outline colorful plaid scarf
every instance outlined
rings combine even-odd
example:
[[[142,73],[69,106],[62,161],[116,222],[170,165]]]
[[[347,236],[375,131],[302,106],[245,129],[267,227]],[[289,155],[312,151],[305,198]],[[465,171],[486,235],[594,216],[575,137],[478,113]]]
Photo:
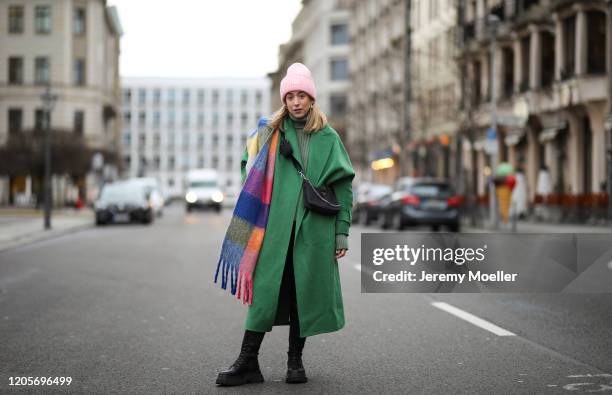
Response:
[[[256,138],[254,144],[249,144],[249,160],[252,164],[236,205],[223,242],[219,260],[215,275],[214,282],[217,282],[219,270],[223,270],[221,288],[227,289],[228,271],[231,277],[231,295],[237,294],[237,298],[242,300],[244,304],[252,304],[252,282],[256,264],[263,241],[267,223],[271,199],[276,155],[279,138],[279,132],[274,130],[258,153],[253,147],[257,147]],[[254,161],[251,160],[254,155]]]

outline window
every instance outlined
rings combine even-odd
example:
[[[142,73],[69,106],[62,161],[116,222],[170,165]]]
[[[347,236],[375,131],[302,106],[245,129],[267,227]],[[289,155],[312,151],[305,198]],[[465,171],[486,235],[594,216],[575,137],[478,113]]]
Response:
[[[587,72],[590,74],[606,74],[606,55],[600,48],[606,48],[606,14],[600,11],[587,11]]]
[[[140,127],[144,126],[146,122],[146,113],[144,111],[140,111],[142,112],[139,112],[139,116],[138,121]]]
[[[84,111],[75,111],[74,116],[74,127],[73,127],[75,134],[82,135],[84,134],[84,115],[85,117]]]
[[[85,9],[81,7],[74,8],[73,23],[73,33],[76,35],[84,35],[86,30],[86,13]]]
[[[204,90],[198,90],[197,97],[197,101],[198,105],[203,105],[204,103],[205,95]]]
[[[197,141],[198,148],[202,148],[204,145],[204,135],[202,134],[198,134]]]
[[[168,112],[168,125],[172,125],[172,127],[175,123],[175,112],[171,110],[171,111]]]
[[[233,143],[233,136],[231,135],[227,135],[226,138],[226,145],[227,147],[231,147]]]
[[[554,78],[555,62],[555,37],[552,33],[546,32],[540,32],[542,45],[541,56],[541,83],[542,87],[548,87],[552,86]]]
[[[231,90],[227,90],[226,95],[226,104],[229,106],[233,104],[233,91]]]
[[[212,101],[213,105],[217,105],[218,103],[219,98],[219,94],[217,90],[213,90],[212,95]]]
[[[508,47],[502,49],[503,62],[502,64],[503,70],[503,96],[507,98],[512,96],[514,89],[514,52],[512,48]]]
[[[248,119],[248,114],[245,112],[244,111],[241,115],[241,126],[242,128],[246,128],[247,127]]]
[[[347,99],[346,95],[332,95],[330,98],[330,110],[332,116],[343,116],[346,114],[347,106]]]
[[[263,98],[262,92],[261,91],[257,91],[256,94],[256,105],[259,106],[261,105]]]
[[[74,64],[74,84],[78,86],[84,86],[85,84],[85,59],[81,58],[77,59],[75,59]]]
[[[125,128],[129,128],[131,123],[131,112],[127,111],[124,114],[123,119],[124,125],[127,127]]]
[[[189,104],[190,98],[190,91],[188,90],[183,90],[183,98],[182,100],[185,105]]]
[[[331,45],[344,45],[349,43],[348,29],[347,24],[335,24],[331,26]]]
[[[17,133],[22,130],[22,121],[23,117],[22,110],[18,109],[10,108],[8,111],[8,128],[9,134]]]
[[[51,11],[50,6],[35,6],[35,30],[37,34],[49,34],[51,31]]]
[[[138,103],[142,105],[146,103],[146,90],[144,89],[139,89],[138,94]]]
[[[242,91],[241,94],[241,105],[245,106],[247,104],[248,100],[248,95],[247,91]]]
[[[348,80],[348,63],[346,59],[336,59],[331,61],[330,65],[331,67],[331,80]]]
[[[154,114],[153,121],[153,125],[155,128],[159,128],[161,123],[161,114],[159,111],[155,111]]]
[[[23,33],[24,29],[24,6],[9,6],[8,13],[8,19],[9,33],[15,34],[19,33]]]
[[[50,81],[50,69],[49,58],[45,57],[35,57],[35,84],[48,84]]]
[[[233,121],[233,113],[229,112],[226,117],[227,117],[227,123],[228,125],[232,125]]]
[[[153,94],[153,101],[155,105],[159,105],[161,100],[161,93],[160,89],[154,89]]]
[[[168,160],[168,167],[170,170],[174,170],[175,166],[175,160],[174,156],[170,156]],[[173,180],[169,180],[169,185],[172,186],[173,184]]]
[[[42,109],[38,109],[36,110],[35,111],[35,129],[40,130],[44,129],[46,127],[47,121],[46,114]]]
[[[530,36],[527,36],[521,40],[521,44],[522,74],[520,90],[522,92],[526,92],[529,88],[530,74],[531,73],[530,66],[530,48],[531,40]]]
[[[575,15],[563,20],[563,45],[564,49],[563,53],[564,55],[563,66],[561,74],[561,78],[564,80],[573,77],[575,73],[576,39],[576,19]]]
[[[131,101],[131,90],[129,89],[125,89],[124,91],[123,100],[125,104],[129,104]]]
[[[199,112],[197,116],[197,126],[200,128],[204,127],[205,117],[203,112]]]
[[[173,105],[175,102],[176,98],[176,94],[175,90],[172,89],[168,91],[168,100],[169,104]]]
[[[183,113],[182,122],[183,127],[188,127],[190,123],[190,118],[189,113]]]
[[[160,147],[161,137],[159,133],[154,133],[153,138],[153,142],[154,148],[158,149]]]
[[[23,58],[17,57],[9,57],[9,84],[23,84]]]

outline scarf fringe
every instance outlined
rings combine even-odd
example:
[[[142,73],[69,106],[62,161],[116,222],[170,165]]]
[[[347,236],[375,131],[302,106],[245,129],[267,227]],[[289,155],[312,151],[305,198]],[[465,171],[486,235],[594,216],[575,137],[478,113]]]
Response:
[[[218,276],[220,269],[222,274],[221,285],[222,289],[227,289],[228,273],[230,277],[230,286],[232,295],[236,295],[237,284],[239,265],[241,254],[234,249],[225,247],[229,240],[225,239],[223,243],[221,255],[218,262],[217,268],[215,273],[214,282],[218,283]]]
[[[237,298],[245,304],[252,305],[252,276],[250,272],[244,271],[240,271],[238,278],[238,287]]]

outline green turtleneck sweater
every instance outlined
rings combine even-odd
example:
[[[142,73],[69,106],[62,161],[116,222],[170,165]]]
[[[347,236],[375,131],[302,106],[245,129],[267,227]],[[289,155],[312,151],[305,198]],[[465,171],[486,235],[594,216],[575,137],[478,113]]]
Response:
[[[295,129],[299,148],[301,155],[303,168],[307,169],[309,149],[309,145],[311,134],[304,131],[304,128],[307,120],[307,116],[299,119],[290,114],[289,115]],[[348,235],[344,234],[336,234],[336,249],[348,249]],[[302,194],[300,192],[297,205],[303,204],[302,199],[303,199]]]

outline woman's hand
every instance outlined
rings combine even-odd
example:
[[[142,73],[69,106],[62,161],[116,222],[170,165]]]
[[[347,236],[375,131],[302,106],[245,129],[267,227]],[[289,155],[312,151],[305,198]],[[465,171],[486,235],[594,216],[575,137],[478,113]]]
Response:
[[[336,250],[336,259],[339,259],[345,256],[347,250],[345,249],[338,249],[340,250]]]

